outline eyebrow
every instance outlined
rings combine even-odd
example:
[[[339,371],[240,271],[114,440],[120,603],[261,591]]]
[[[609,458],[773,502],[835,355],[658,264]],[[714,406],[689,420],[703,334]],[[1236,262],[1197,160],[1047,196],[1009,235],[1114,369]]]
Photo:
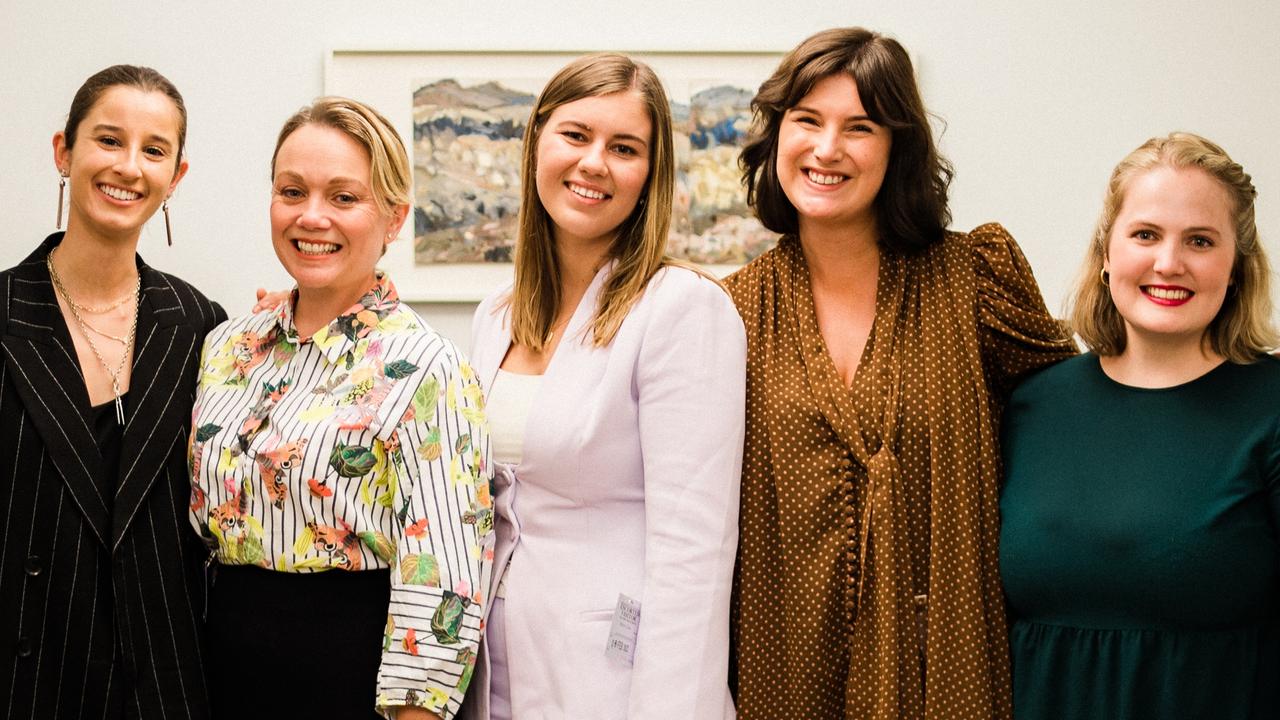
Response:
[[[103,123],[94,126],[92,132],[110,132],[118,134],[124,134],[124,129],[120,127]],[[172,147],[173,143],[167,138],[158,134],[153,134],[148,137],[149,142],[155,144],[162,144],[168,147]]]
[[[328,187],[335,187],[347,185],[352,185],[362,189],[367,189],[366,183],[360,180],[343,176],[331,178],[327,184]],[[277,173],[277,179],[285,178],[294,181],[305,182],[305,178],[298,173],[290,170],[279,170]]]
[[[1222,233],[1219,229],[1209,226],[1194,226],[1182,230],[1183,233],[1205,233],[1217,235]],[[1165,226],[1158,223],[1142,219],[1136,219],[1130,222],[1130,227],[1135,226],[1146,227],[1165,230]]]
[[[863,121],[880,124],[868,115],[863,114],[851,116],[844,118],[844,122],[859,121]],[[792,112],[804,112],[815,115],[822,115],[818,110],[806,106],[798,105],[788,109]]]
[[[613,136],[614,139],[629,140],[637,143],[645,147],[649,145],[645,139],[630,133],[620,133]],[[564,120],[559,124],[562,126],[566,124],[580,128],[588,132],[592,130],[591,126],[578,120]]]

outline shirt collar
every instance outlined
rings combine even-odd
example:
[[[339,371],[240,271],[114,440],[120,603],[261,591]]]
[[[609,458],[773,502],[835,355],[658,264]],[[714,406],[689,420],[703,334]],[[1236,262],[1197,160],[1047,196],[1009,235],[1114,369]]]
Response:
[[[331,363],[347,362],[350,366],[354,361],[354,350],[399,304],[398,292],[390,279],[384,272],[377,271],[373,285],[358,301],[309,338],[299,338],[294,322],[293,309],[298,297],[298,290],[294,289],[289,301],[281,303],[276,311],[275,322],[287,341],[295,345],[311,341]]]

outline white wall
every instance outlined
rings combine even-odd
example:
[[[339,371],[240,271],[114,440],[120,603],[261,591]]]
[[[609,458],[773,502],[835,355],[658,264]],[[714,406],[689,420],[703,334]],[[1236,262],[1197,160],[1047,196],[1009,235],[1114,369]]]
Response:
[[[49,139],[60,128],[73,93],[86,76],[112,63],[153,65],[183,90],[190,113],[189,174],[172,202],[176,247],[165,248],[163,228],[155,222],[145,231],[140,250],[150,263],[192,281],[234,314],[247,308],[255,286],[287,287],[268,241],[268,162],[277,128],[290,113],[322,92],[325,50],[360,48],[470,49],[785,50],[817,29],[856,23],[897,36],[917,58],[927,105],[946,121],[941,145],[959,170],[952,190],[955,227],[966,228],[999,219],[1021,240],[1053,311],[1060,310],[1094,222],[1107,175],[1117,159],[1148,137],[1175,129],[1194,130],[1219,142],[1252,173],[1261,192],[1258,220],[1272,257],[1280,263],[1280,152],[1274,110],[1280,102],[1280,4],[1242,0],[1212,4],[1183,0],[1127,2],[951,2],[760,0],[714,3],[665,0],[626,4],[601,0],[510,0],[504,3],[385,0],[381,2],[196,2],[137,0],[128,4],[0,0],[0,187],[10,228],[0,243],[0,267],[15,264],[52,228],[57,186]],[[469,304],[439,304],[419,307],[439,329],[466,344]]]

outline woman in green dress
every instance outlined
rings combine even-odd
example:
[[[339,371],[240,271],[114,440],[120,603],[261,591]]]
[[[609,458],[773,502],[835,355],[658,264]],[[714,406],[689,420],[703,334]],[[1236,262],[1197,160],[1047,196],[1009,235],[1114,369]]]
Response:
[[[1091,352],[1034,375],[1014,393],[1004,420],[1006,483],[1002,494],[1001,571],[1010,613],[1015,717],[1021,719],[1280,718],[1280,542],[1280,362],[1265,353],[1276,344],[1268,286],[1269,270],[1254,221],[1255,190],[1249,175],[1218,146],[1193,134],[1177,133],[1147,141],[1115,168],[1072,311],[1073,326]]]

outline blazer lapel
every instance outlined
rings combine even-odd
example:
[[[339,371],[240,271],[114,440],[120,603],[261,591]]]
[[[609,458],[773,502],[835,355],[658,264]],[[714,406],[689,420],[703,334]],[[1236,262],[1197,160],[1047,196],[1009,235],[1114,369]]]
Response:
[[[560,342],[548,363],[544,375],[550,377],[562,365],[574,366],[583,350],[594,349],[594,339],[590,325],[596,314],[600,295],[606,280],[612,273],[617,261],[611,259],[597,271],[566,325]]]
[[[71,338],[61,314],[45,265],[45,258],[62,237],[55,233],[10,274],[6,293],[8,316],[1,343],[14,386],[54,465],[67,485],[71,496],[99,540],[105,544],[109,535],[110,507],[99,488],[109,487],[103,460],[92,432],[85,420],[89,399]]]
[[[510,309],[504,306],[491,317],[481,320],[490,327],[490,331],[476,338],[477,346],[472,351],[472,356],[476,363],[475,369],[486,393],[491,391],[499,368],[511,344]]]
[[[164,473],[164,465],[181,433],[189,423],[195,382],[197,345],[203,340],[187,321],[187,310],[162,274],[139,262],[142,279],[142,298],[139,304],[133,365],[130,383],[128,410],[123,440],[111,532],[111,549],[118,545],[155,481]]]

